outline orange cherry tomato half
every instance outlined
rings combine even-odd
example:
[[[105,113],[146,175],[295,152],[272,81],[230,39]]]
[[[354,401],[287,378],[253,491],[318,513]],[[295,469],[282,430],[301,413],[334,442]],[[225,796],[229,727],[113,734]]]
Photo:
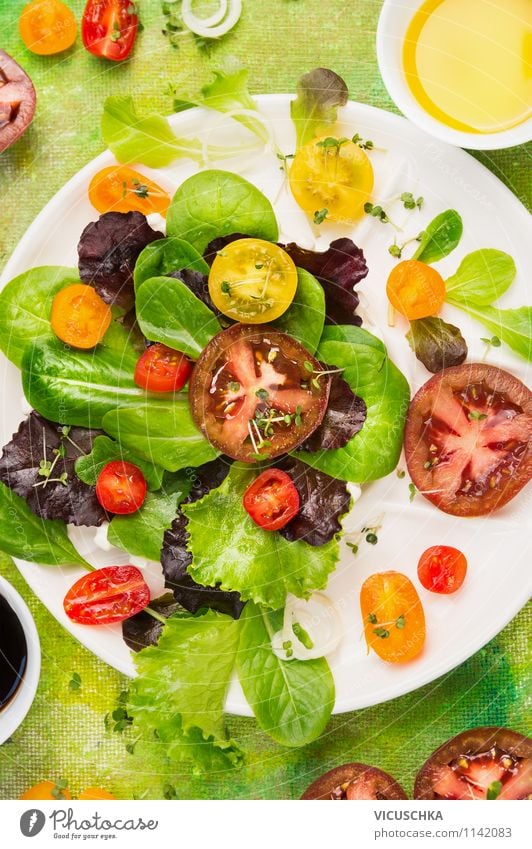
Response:
[[[139,359],[136,365],[134,377],[135,382],[139,387],[152,392],[176,392],[182,389],[187,382],[193,367],[188,359],[181,353],[158,342],[146,349]]]
[[[115,800],[116,798],[114,795],[102,788],[94,787],[89,787],[79,793],[78,800]]]
[[[91,286],[82,284],[74,284],[63,289],[56,294],[53,301],[51,315],[51,325],[52,329],[59,339],[76,348],[83,349],[90,349],[95,347],[103,338],[111,323],[112,317],[111,309],[102,299]]]
[[[299,510],[300,502],[299,494],[290,476],[285,472],[274,467],[261,473],[247,488],[243,497],[243,505],[247,513],[258,526],[268,531],[275,531],[282,528],[295,517]]]
[[[121,212],[137,211],[146,215],[153,213],[159,213],[165,217],[171,199],[168,193],[155,183],[140,173],[126,166],[110,166],[98,172],[91,180],[88,190],[89,200],[99,213],[103,214],[110,211]]]
[[[96,482],[96,496],[102,507],[107,511],[114,514],[124,515],[136,512],[142,505],[145,499],[147,490],[147,484],[143,474],[139,468],[131,463],[123,461],[112,461],[103,467]]]
[[[432,546],[421,555],[418,566],[418,577],[424,588],[432,592],[443,594],[449,594],[457,591],[463,584],[467,569],[467,561],[462,552],[455,548],[448,546]]]
[[[77,26],[74,14],[61,0],[33,0],[22,9],[19,20],[19,33],[26,47],[35,54],[42,55],[52,55],[63,51],[71,47],[76,38]]]
[[[387,296],[392,306],[399,312],[410,320],[436,315],[441,309],[444,303],[446,294],[445,282],[442,277],[437,271],[426,264],[415,260],[407,260],[396,265],[390,274],[387,283]]]
[[[372,574],[364,583],[361,590],[360,602],[366,640],[368,647],[373,649],[381,659],[394,663],[406,662],[418,656],[423,649],[426,631],[424,611],[416,589],[407,576],[394,571]]]
[[[57,801],[61,799],[71,799],[72,797],[68,789],[49,780],[44,780],[34,785],[23,793],[20,797],[21,800],[48,800]]]
[[[131,565],[104,567],[86,574],[74,584],[66,594],[63,604],[65,612],[71,620],[79,624],[90,625],[110,624],[123,621],[137,614],[147,606],[150,600],[150,591],[139,569]]]

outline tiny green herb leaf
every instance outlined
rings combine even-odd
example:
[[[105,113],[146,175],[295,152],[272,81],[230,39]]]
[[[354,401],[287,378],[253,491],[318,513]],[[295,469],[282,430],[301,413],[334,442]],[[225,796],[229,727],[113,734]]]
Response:
[[[502,782],[497,780],[492,782],[487,789],[487,797],[486,795],[487,800],[496,800],[500,794],[502,789]]]
[[[323,209],[315,211],[314,215],[313,220],[316,225],[320,225],[324,222],[328,215],[329,210],[327,208],[323,208]]]

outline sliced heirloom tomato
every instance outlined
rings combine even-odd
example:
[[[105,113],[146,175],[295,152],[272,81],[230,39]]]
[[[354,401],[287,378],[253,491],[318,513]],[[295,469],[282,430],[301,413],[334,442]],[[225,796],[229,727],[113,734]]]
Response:
[[[418,577],[423,587],[432,592],[442,594],[450,594],[456,592],[462,585],[466,576],[467,564],[465,556],[458,549],[448,546],[432,546],[421,555],[418,565]]]
[[[104,509],[112,514],[124,515],[136,512],[144,502],[147,490],[147,483],[141,470],[133,464],[125,461],[112,461],[103,467],[96,482],[96,495],[99,502]]]
[[[6,149],[23,134],[33,119],[36,105],[36,93],[30,78],[15,60],[10,57],[6,52],[0,49],[0,153]]]
[[[57,337],[66,343],[76,348],[87,350],[95,347],[103,338],[111,323],[112,315],[110,307],[105,303],[92,286],[81,284],[74,284],[59,291],[55,296],[52,304],[51,317],[51,327]]]
[[[423,607],[415,587],[406,575],[393,571],[374,574],[367,578],[361,588],[360,603],[367,645],[383,660],[394,663],[406,662],[418,656],[424,647],[426,630]]]
[[[405,453],[410,476],[418,491],[443,511],[458,516],[477,516],[487,514],[507,503],[527,484],[532,476],[532,394],[524,384],[506,371],[484,364],[466,364],[442,370],[420,389],[411,402],[405,429]]]
[[[59,53],[71,47],[76,38],[77,29],[76,18],[67,5],[59,0],[33,0],[22,9],[19,20],[19,32],[22,40],[27,48],[34,53],[40,55],[50,55]]]
[[[482,727],[463,732],[445,743],[432,753],[416,777],[414,795],[416,799],[431,800],[525,800],[532,799],[532,739],[508,729],[496,727]]]
[[[302,345],[291,337],[271,328],[237,324],[216,335],[203,351],[193,370],[189,385],[189,396],[192,415],[196,423],[213,446],[233,459],[249,462],[277,457],[296,448],[320,425],[326,410],[330,387],[330,377]]]
[[[145,350],[137,362],[134,375],[135,382],[139,387],[151,392],[161,393],[176,392],[182,389],[188,381],[192,368],[191,364],[185,355],[160,343],[156,343]]]
[[[302,795],[301,800],[405,800],[407,797],[402,787],[387,773],[377,768],[358,763],[349,763],[331,770],[314,781]]]
[[[221,312],[236,321],[251,323],[264,323],[275,320],[285,312],[292,302],[297,288],[298,278],[296,266],[288,254],[278,245],[259,239],[243,238],[230,243],[217,253],[209,275],[209,293],[214,304]]]
[[[243,506],[254,522],[263,529],[269,531],[276,531],[281,529],[296,516],[299,510],[300,502],[299,493],[290,476],[280,469],[272,468],[261,473],[249,486],[246,490],[243,497]]]
[[[86,49],[95,56],[115,61],[121,61],[128,57],[133,47],[137,32],[139,22],[136,4],[131,0],[88,0],[83,14],[81,31],[83,43]]]
[[[137,614],[147,606],[150,600],[150,591],[139,568],[129,565],[124,566],[110,566],[93,571],[79,579],[66,594],[63,604],[65,612],[71,620],[79,624],[92,625],[110,624],[123,621]]]
[[[139,172],[126,166],[110,166],[96,173],[91,180],[88,190],[89,200],[99,213],[137,211],[147,216],[153,213],[158,213],[165,216],[170,202],[170,195],[158,185]]]
[[[389,276],[386,289],[388,298],[392,306],[409,320],[413,320],[438,315],[445,301],[446,293],[445,282],[439,272],[425,263],[415,260],[406,260],[395,266]]]

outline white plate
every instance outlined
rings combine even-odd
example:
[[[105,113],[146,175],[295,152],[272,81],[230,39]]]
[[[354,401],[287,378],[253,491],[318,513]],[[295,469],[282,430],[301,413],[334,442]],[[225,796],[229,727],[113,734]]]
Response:
[[[337,694],[335,713],[362,708],[399,696],[441,676],[473,654],[500,631],[529,599],[530,575],[525,548],[525,525],[531,515],[529,489],[490,519],[459,519],[443,514],[418,495],[410,504],[407,477],[399,479],[395,473],[367,487],[347,521],[350,530],[359,530],[380,513],[386,513],[376,546],[363,543],[356,558],[342,542],[342,557],[326,591],[337,606],[343,625],[343,640],[329,660],[335,676]],[[464,254],[485,246],[507,251],[517,260],[517,279],[500,304],[507,307],[527,303],[525,265],[532,235],[528,214],[518,200],[487,170],[461,150],[433,140],[404,119],[372,107],[351,103],[341,110],[340,135],[360,134],[385,150],[371,153],[376,175],[374,199],[382,202],[406,190],[425,197],[422,211],[407,212],[397,203],[392,216],[404,229],[404,237],[417,234],[438,212],[454,206],[464,218],[464,235],[458,249],[437,265],[444,276],[454,272]],[[394,237],[394,229],[366,216],[355,228],[310,225],[283,185],[283,175],[273,154],[217,165],[240,173],[257,185],[274,202],[283,238],[323,249],[337,235],[350,235],[364,250],[371,271],[359,288],[373,325],[364,326],[382,336],[394,361],[401,368],[415,391],[430,376],[415,359],[405,340],[406,321],[388,328],[385,280],[395,261],[386,252]],[[359,592],[362,581],[373,572],[391,569],[406,573],[418,586],[427,617],[427,640],[423,655],[409,664],[393,666],[366,652],[359,609]],[[76,245],[84,225],[98,217],[86,198],[90,176],[115,161],[108,151],[86,166],[61,189],[30,226],[4,270],[1,285],[29,267],[46,264],[77,265]],[[64,594],[82,570],[44,567],[20,561],[16,564],[34,591],[55,617],[94,654],[124,673],[134,675],[133,662],[117,626],[95,628],[73,625],[61,608]],[[470,568],[463,588],[454,596],[436,596],[420,588],[415,573],[420,553],[433,544],[453,544],[466,554]],[[1,424],[2,444],[7,442],[23,416],[24,406],[19,371],[2,357],[0,377],[8,403],[4,405]],[[230,119],[202,110],[192,110],[171,119],[180,134],[221,137],[236,132]],[[257,98],[262,113],[270,119],[279,145],[286,154],[295,150],[288,95],[268,95]],[[442,315],[460,326],[468,342],[471,360],[481,359],[485,351],[480,339],[488,331],[447,306]],[[95,566],[128,561],[128,556],[117,550],[105,553],[94,546],[94,530],[76,530],[73,537]],[[159,172],[139,168],[172,191],[198,168],[185,160]],[[529,366],[504,347],[490,350],[486,361],[508,369],[526,382]],[[251,713],[236,681],[232,683],[226,708],[237,715]],[[161,586],[160,566],[151,566],[151,584]]]

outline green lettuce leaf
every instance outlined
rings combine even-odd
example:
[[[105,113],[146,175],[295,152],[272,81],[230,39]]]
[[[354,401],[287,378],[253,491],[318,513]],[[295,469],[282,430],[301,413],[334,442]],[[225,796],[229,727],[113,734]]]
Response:
[[[453,251],[460,242],[463,231],[463,225],[461,217],[455,210],[450,209],[441,213],[430,222],[422,234],[419,246],[413,256],[414,259],[430,264],[443,258]]]
[[[195,581],[205,586],[221,585],[221,589],[239,592],[243,600],[251,599],[275,609],[283,606],[288,592],[300,597],[308,597],[313,590],[325,588],[329,575],[334,569],[339,556],[338,540],[334,539],[320,547],[313,547],[302,541],[288,542],[279,534],[262,530],[251,519],[243,508],[242,498],[247,486],[257,477],[256,469],[233,463],[230,473],[219,488],[211,491],[202,499],[181,508],[188,521],[187,529],[189,536],[188,547],[194,559],[188,570]]]
[[[506,253],[495,249],[481,249],[469,254],[463,259],[454,275],[446,279],[447,300],[461,304],[478,306],[491,304],[505,293],[515,279],[516,267],[513,258]]]
[[[177,238],[166,238],[152,242],[145,247],[137,259],[134,270],[134,283],[136,291],[145,280],[155,277],[167,276],[173,272],[185,269],[195,270],[202,274],[208,275],[210,270],[209,266],[195,248],[184,240]]]
[[[166,757],[178,762],[192,758],[200,770],[238,766],[241,761],[241,753],[236,743],[228,737],[223,712],[225,697],[235,660],[239,638],[239,623],[230,617],[209,610],[204,616],[174,615],[167,620],[157,646],[149,646],[134,656],[138,676],[132,683],[128,699],[127,710],[134,720],[134,726],[146,741],[157,734],[158,746],[163,745]]]
[[[78,458],[75,465],[75,471],[80,480],[91,486],[95,485],[99,475],[105,465],[115,460],[121,460],[135,464],[141,469],[150,490],[157,490],[161,488],[164,473],[162,468],[140,458],[132,452],[124,448],[114,441],[105,436],[99,436],[94,440],[92,451]]]
[[[482,306],[477,307],[471,304],[466,305],[448,298],[449,302],[458,307],[486,327],[489,331],[500,339],[519,355],[528,361],[532,361],[532,306],[528,305],[513,309],[497,309],[496,307]]]
[[[331,70],[323,68],[317,68],[301,77],[296,87],[297,97],[291,101],[290,108],[291,116],[296,129],[297,149],[301,147],[314,138],[322,130],[336,122],[338,107],[346,105],[348,98],[348,90],[345,81]]]
[[[291,305],[285,313],[273,323],[275,327],[297,339],[311,353],[315,352],[321,337],[325,320],[325,295],[323,287],[313,275],[302,269],[298,268],[298,284],[295,296]]]
[[[280,629],[282,624],[282,612],[275,614],[268,613],[252,603],[247,603],[240,620],[241,630],[239,650],[237,656],[237,671],[242,688],[261,728],[280,744],[290,747],[303,746],[317,739],[323,732],[329,720],[335,699],[334,679],[325,658],[303,661],[296,660],[282,661],[272,652],[271,641],[274,632]]]

